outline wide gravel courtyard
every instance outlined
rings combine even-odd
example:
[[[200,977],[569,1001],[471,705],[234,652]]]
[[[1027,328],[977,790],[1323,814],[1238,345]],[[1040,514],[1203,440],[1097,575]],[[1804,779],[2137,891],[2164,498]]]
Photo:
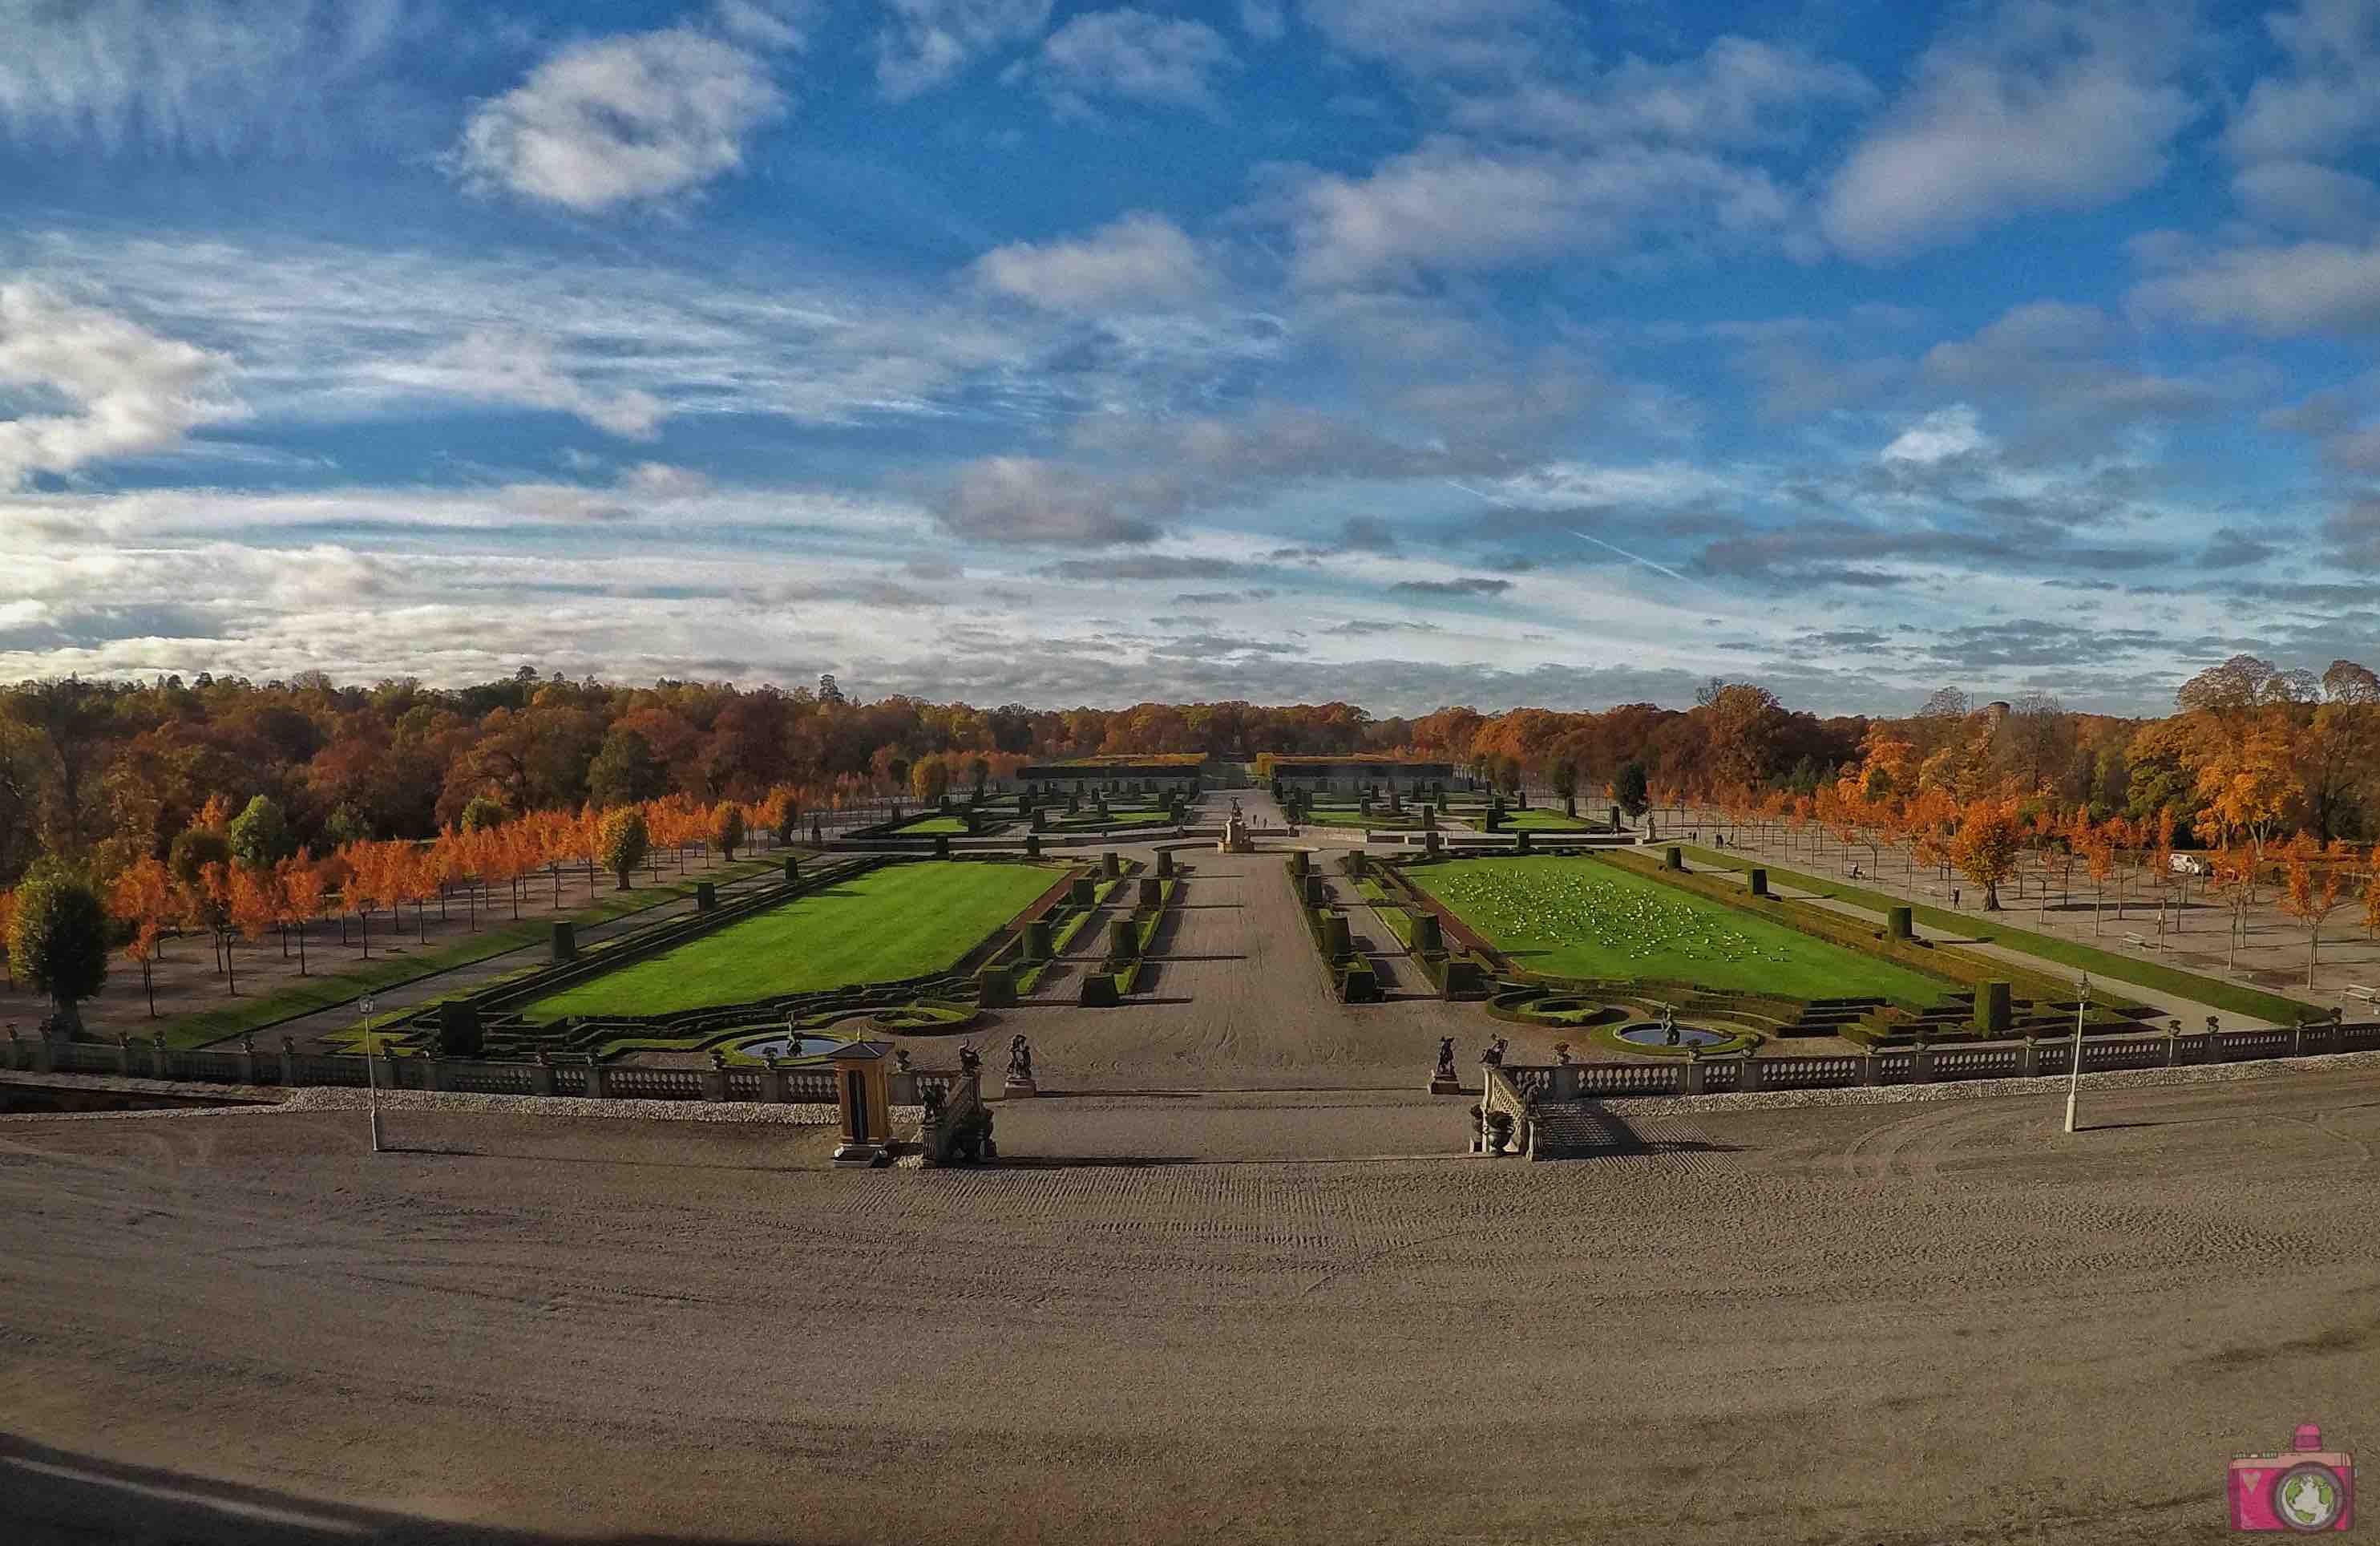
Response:
[[[1609,1157],[1555,1165],[1448,1157],[1336,1163],[1069,1163],[1069,1101],[1047,1099],[1014,1128],[1014,1166],[985,1171],[831,1173],[819,1132],[735,1125],[396,1114],[390,1138],[413,1151],[370,1158],[353,1113],[0,1121],[0,1489],[16,1542],[158,1540],[281,1543],[595,1540],[843,1541],[1734,1541],[1943,1543],[2218,1541],[2225,1462],[2318,1420],[2341,1448],[2369,1448],[2380,1352],[2380,1211],[2372,1207],[2380,1077],[2287,1073],[2235,1085],[2096,1092],[2085,1134],[2061,1137],[2054,1099],[1709,1114],[1615,1123]],[[1089,1113],[1085,1148],[1131,1147]],[[1370,1120],[1333,1103],[1316,1121]]]

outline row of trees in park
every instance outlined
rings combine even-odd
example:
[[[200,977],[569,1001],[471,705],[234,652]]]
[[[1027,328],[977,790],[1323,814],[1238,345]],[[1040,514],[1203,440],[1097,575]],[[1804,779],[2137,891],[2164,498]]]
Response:
[[[375,915],[385,914],[391,932],[402,933],[407,907],[424,942],[431,906],[444,922],[452,906],[462,906],[475,932],[483,908],[508,905],[512,919],[519,919],[525,885],[550,884],[558,907],[566,870],[612,873],[625,890],[634,871],[673,856],[682,870],[688,847],[709,846],[729,859],[750,842],[793,842],[802,810],[791,790],[778,788],[756,802],[722,801],[706,806],[678,795],[606,809],[536,811],[510,820],[492,802],[467,807],[463,821],[429,839],[354,839],[321,857],[289,843],[285,818],[268,796],[257,796],[235,817],[221,799],[210,801],[163,858],[143,854],[96,884],[88,872],[50,856],[36,861],[19,886],[0,893],[0,939],[9,977],[50,995],[65,1013],[98,990],[112,949],[139,969],[152,1017],[155,1014],[154,970],[169,936],[206,939],[227,993],[238,992],[234,941],[257,944],[277,935],[285,958],[295,949],[299,975],[308,975],[308,929],[335,916],[345,943],[351,924],[363,958],[369,959]]]

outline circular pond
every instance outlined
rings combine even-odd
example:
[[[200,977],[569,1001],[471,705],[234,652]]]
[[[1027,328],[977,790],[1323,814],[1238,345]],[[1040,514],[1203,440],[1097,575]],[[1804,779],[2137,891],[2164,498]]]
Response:
[[[804,1036],[795,1041],[783,1035],[738,1043],[735,1051],[755,1060],[763,1060],[773,1053],[781,1061],[830,1055],[846,1044],[844,1041],[832,1038]]]
[[[1670,1029],[1658,1022],[1641,1022],[1621,1028],[1616,1033],[1621,1041],[1643,1046],[1670,1046]],[[1674,1027],[1677,1039],[1674,1044],[1682,1046],[1709,1046],[1736,1040],[1733,1036],[1698,1027],[1681,1025]]]

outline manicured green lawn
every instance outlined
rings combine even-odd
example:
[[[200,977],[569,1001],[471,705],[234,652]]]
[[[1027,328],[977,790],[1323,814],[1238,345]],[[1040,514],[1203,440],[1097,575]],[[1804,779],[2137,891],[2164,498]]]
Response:
[[[2100,950],[2081,943],[2018,928],[1989,914],[1961,913],[1914,904],[1913,919],[1931,928],[1985,940],[2007,948],[2143,988],[2165,992],[2282,1027],[2324,1016],[2326,1012],[2301,1002],[2229,982]],[[1891,907],[1912,905],[1905,899],[1868,889],[1780,869],[1763,860],[1683,845],[1684,851],[1702,866],[1741,870],[1764,866],[1777,883],[1832,898],[1886,916]]]
[[[900,835],[917,834],[965,834],[967,829],[964,817],[936,814],[912,820],[894,830]]]
[[[1305,819],[1305,824],[1373,830],[1419,830],[1421,822],[1418,806],[1408,804],[1402,816],[1390,816],[1384,803],[1376,805],[1373,814],[1366,817],[1358,810],[1343,808],[1312,808]]]
[[[1104,817],[1099,816],[1094,808],[1087,807],[1076,816],[1062,816],[1053,810],[1053,819],[1062,824],[1071,826],[1129,826],[1133,825],[1174,824],[1169,813],[1161,810],[1111,808],[1110,813]]]
[[[334,969],[326,952],[322,970],[266,995],[240,997],[216,1008],[168,1018],[159,1023],[171,1048],[195,1048],[222,1042],[245,1031],[253,1032],[294,1017],[341,1004],[367,991],[405,984],[550,940],[552,918],[492,925],[483,931],[432,949],[379,956]],[[650,908],[692,895],[698,881],[691,878],[661,885],[648,883],[629,892],[603,892],[601,900],[568,916],[581,929]],[[808,849],[780,850],[765,858],[748,859],[703,874],[700,878],[721,884],[774,869],[788,853],[808,856]],[[382,1016],[382,1020],[394,1022],[403,1016]]]
[[[930,861],[892,865],[748,919],[650,959],[609,972],[524,1007],[532,1022],[571,1015],[644,1014],[751,1002],[783,994],[913,977],[948,968],[1058,881],[1060,871],[1033,865]]]
[[[1950,984],[1812,937],[1587,858],[1514,858],[1457,860],[1413,867],[1406,873],[1526,970],[1556,976],[1680,979],[1716,988],[1764,991],[1802,999],[1876,995],[1923,1006],[1949,992]]]
[[[1526,810],[1507,810],[1497,830],[1503,831],[1586,832],[1602,830],[1602,823],[1568,816],[1560,810],[1534,807]],[[1473,820],[1473,824],[1485,830],[1485,813]]]

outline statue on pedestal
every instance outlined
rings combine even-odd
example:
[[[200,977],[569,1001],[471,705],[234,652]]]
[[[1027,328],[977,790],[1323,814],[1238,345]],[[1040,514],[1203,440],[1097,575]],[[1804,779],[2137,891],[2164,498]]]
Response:
[[[1508,1040],[1500,1035],[1482,1054],[1480,1061],[1484,1066],[1500,1067],[1508,1043]]]
[[[1026,1096],[1038,1094],[1034,1077],[1031,1050],[1026,1037],[1020,1033],[1013,1037],[1010,1051],[1010,1059],[1004,1081],[1003,1094],[1013,1096]]]
[[[1455,1066],[1454,1042],[1452,1037],[1440,1037],[1436,1065],[1427,1086],[1428,1092],[1433,1094],[1461,1093],[1461,1087]]]

